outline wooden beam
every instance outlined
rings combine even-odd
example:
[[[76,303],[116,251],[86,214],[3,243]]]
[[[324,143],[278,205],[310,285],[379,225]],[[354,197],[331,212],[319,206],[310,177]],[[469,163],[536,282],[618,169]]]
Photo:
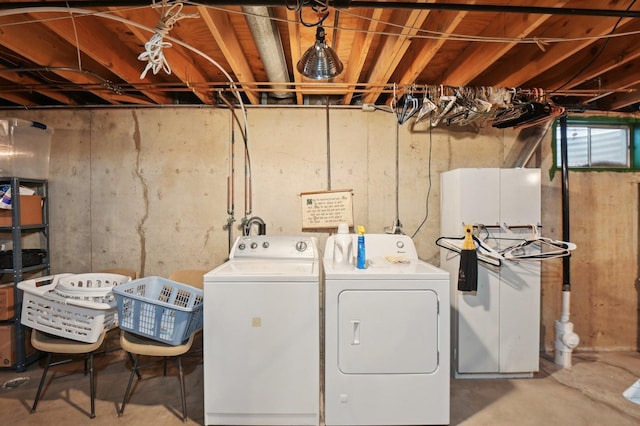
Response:
[[[201,17],[204,21],[230,65],[238,81],[255,82],[255,78],[250,65],[244,53],[237,36],[226,13],[215,10],[211,10],[202,6],[198,6],[197,9]],[[259,95],[252,91],[245,91],[246,94],[252,104],[259,105],[260,101]]]
[[[394,13],[393,23],[401,27],[389,26],[388,31],[396,34],[385,36],[382,46],[377,55],[378,59],[371,72],[368,79],[368,83],[387,83],[409,47],[411,43],[410,37],[418,32],[428,15],[430,11],[414,10],[400,10]],[[365,103],[375,103],[376,99],[380,96],[381,92],[374,91],[367,94],[362,101]],[[435,0],[430,0],[426,3],[431,3]]]
[[[457,86],[467,85],[476,77],[492,65],[507,52],[519,44],[515,41],[508,43],[492,43],[472,42],[459,54],[459,60],[452,64],[449,70],[442,72],[438,80],[443,84]],[[485,37],[497,37],[496,30],[496,22],[507,22],[509,24],[500,26],[500,38],[510,38],[517,39],[526,37],[551,17],[551,15],[528,14],[519,16],[515,20],[512,14],[502,14],[498,19],[491,21],[478,36]],[[551,7],[563,7],[568,1],[555,2]]]
[[[32,107],[38,105],[26,96],[24,96],[15,92],[11,92],[7,91],[7,92],[0,90],[0,98],[8,101],[23,107]]]
[[[41,21],[43,25],[59,36],[76,49],[80,50],[85,56],[90,58],[104,67],[124,81],[134,84],[139,81],[140,69],[134,66],[135,53],[128,51],[121,45],[117,43],[118,39],[108,29],[107,25],[96,25],[96,18],[88,15],[77,16],[72,19],[51,19],[49,14],[35,13],[30,15]],[[155,92],[141,92],[156,104],[172,104],[172,99],[165,95]],[[101,46],[96,50],[95,46]]]
[[[613,19],[600,19],[594,20],[587,17],[570,17],[561,20],[555,30],[556,37],[568,37],[575,38],[581,35],[585,37],[591,37],[584,40],[558,43],[549,46],[543,51],[530,49],[528,54],[520,55],[518,63],[512,65],[512,71],[495,85],[507,87],[519,87],[537,75],[556,66],[597,41],[596,35],[605,35],[611,32],[615,24]],[[580,34],[575,34],[575,28],[581,28]],[[623,19],[620,24],[628,23],[630,19]],[[554,31],[550,29],[546,31],[550,33]]]
[[[414,83],[418,77],[433,59],[436,54],[446,41],[446,35],[440,38],[424,40],[417,40],[413,42],[413,47],[419,52],[411,63],[407,65],[404,71],[398,80],[399,84],[407,84]],[[429,21],[435,21],[438,31],[446,34],[453,33],[458,26],[467,14],[467,12],[459,12],[455,13],[447,12],[437,12],[431,14]],[[476,1],[468,1],[467,4],[472,4]],[[418,43],[422,46],[417,47]]]
[[[594,57],[606,41],[601,41],[597,49],[589,47],[580,54],[576,54],[542,75],[533,79],[531,84],[535,87],[541,87],[549,90],[558,89],[568,90],[591,81],[606,79],[606,73],[615,72],[625,79],[629,73],[633,74],[637,73],[637,68],[631,69],[625,65],[640,58],[640,47],[636,37],[617,37],[608,40],[606,47],[594,62]],[[634,20],[625,25],[618,27],[617,32],[640,33],[640,20]],[[615,81],[599,81],[603,85],[613,85]]]
[[[604,101],[599,103],[599,108],[608,111],[614,111],[622,109],[638,103],[640,102],[638,95],[640,92],[640,77],[636,76],[636,80],[635,84],[629,84],[628,86],[630,90],[627,92],[615,92],[610,94]]]
[[[287,18],[287,23],[289,34],[289,40],[293,73],[295,85],[303,82],[303,76],[297,71],[296,66],[303,53],[300,41],[301,36],[300,29],[300,25],[298,21],[298,14],[294,11],[287,8],[286,14]],[[296,102],[299,106],[303,104],[304,100],[302,91],[296,91]]]
[[[346,67],[344,81],[350,83],[357,83],[362,73],[365,62],[376,32],[384,23],[380,22],[383,11],[383,9],[375,9],[371,10],[363,11],[363,15],[371,19],[363,19],[359,20],[358,32],[355,33],[352,45],[358,48],[352,48]],[[343,99],[343,105],[350,105],[356,86],[350,85]]]
[[[27,87],[32,86],[41,85],[42,81],[37,80],[24,73],[16,72],[4,72],[0,73],[1,78],[17,85]],[[64,105],[77,105],[77,102],[73,99],[65,94],[54,90],[48,90],[38,89],[37,92]],[[0,67],[0,69],[6,70],[6,67]]]
[[[167,62],[170,64],[172,73],[185,84],[186,87],[192,87],[197,83],[203,83],[209,80],[194,63],[191,57],[187,56],[182,49],[173,46],[163,51]],[[125,27],[135,38],[139,43],[143,45],[149,41],[153,34],[147,31],[145,31],[134,25],[123,23]],[[210,103],[211,100],[204,91],[193,90],[194,95],[204,103]],[[108,8],[115,15],[130,19],[125,12],[121,11],[117,8]],[[138,62],[140,66],[139,73],[141,73],[145,66],[142,62]],[[140,80],[137,78],[131,81]],[[131,11],[126,12],[131,13]]]
[[[78,66],[77,52],[60,37],[41,24],[30,21],[20,25],[4,25],[0,34],[0,43],[8,49],[25,58],[28,62],[45,67],[67,67],[72,68]],[[74,73],[72,82],[80,85],[85,84],[96,83],[96,79],[85,74],[79,73]],[[25,16],[14,16],[12,22],[19,22],[32,19]],[[65,78],[61,72],[53,71],[61,78]],[[102,97],[99,92],[94,92],[95,96]],[[108,103],[113,103],[106,99]]]

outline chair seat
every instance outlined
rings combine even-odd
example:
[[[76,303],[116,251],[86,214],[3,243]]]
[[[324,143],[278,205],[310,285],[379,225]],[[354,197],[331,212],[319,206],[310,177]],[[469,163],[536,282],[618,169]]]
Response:
[[[32,346],[36,349],[47,353],[47,357],[43,372],[35,398],[32,406],[31,413],[35,412],[44,388],[45,381],[49,367],[66,363],[72,361],[74,357],[70,357],[63,361],[52,362],[53,354],[76,355],[80,354],[84,355],[85,362],[84,371],[89,373],[90,399],[91,403],[89,417],[94,419],[95,415],[95,389],[94,376],[93,353],[102,346],[108,331],[103,331],[96,342],[82,342],[65,338],[64,337],[56,336],[33,329],[31,335],[31,340]]]
[[[188,352],[192,345],[197,331],[191,334],[189,338],[183,343],[179,345],[171,345],[156,341],[136,334],[121,330],[120,339],[121,348],[130,353],[147,356],[157,356],[161,357],[172,356],[178,356]]]
[[[61,337],[48,334],[34,329],[31,335],[31,343],[34,348],[43,352],[69,354],[83,354],[95,351],[101,346],[105,338],[106,332],[103,332],[95,343],[90,343],[77,341]]]

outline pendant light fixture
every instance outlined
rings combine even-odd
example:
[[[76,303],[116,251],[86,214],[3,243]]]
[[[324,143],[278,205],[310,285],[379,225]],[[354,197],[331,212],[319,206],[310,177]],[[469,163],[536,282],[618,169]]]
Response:
[[[297,70],[306,77],[317,80],[325,80],[333,78],[342,73],[344,67],[335,51],[325,43],[325,29],[319,24],[316,29],[316,37],[315,44],[308,49],[297,63]]]
[[[298,0],[297,11],[299,15],[300,22],[307,27],[316,27],[316,36],[314,45],[307,49],[298,62],[296,69],[305,77],[316,80],[327,80],[335,77],[342,73],[344,67],[337,54],[331,47],[326,44],[325,37],[326,33],[322,24],[329,15],[328,5],[317,1],[303,0]],[[308,4],[311,4],[311,8],[317,13],[322,15],[316,23],[307,23],[303,17],[303,7]],[[335,19],[334,27],[337,28],[338,12],[337,10],[334,17]],[[334,40],[335,38],[335,28],[334,30]]]

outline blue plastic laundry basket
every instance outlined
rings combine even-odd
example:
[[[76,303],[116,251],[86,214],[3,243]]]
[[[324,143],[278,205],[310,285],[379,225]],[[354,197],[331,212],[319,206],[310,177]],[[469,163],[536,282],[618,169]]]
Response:
[[[131,281],[113,288],[117,302],[119,325],[120,329],[172,345],[179,345],[190,336],[192,332],[202,327],[203,303],[203,291],[197,288],[160,277],[152,276]]]

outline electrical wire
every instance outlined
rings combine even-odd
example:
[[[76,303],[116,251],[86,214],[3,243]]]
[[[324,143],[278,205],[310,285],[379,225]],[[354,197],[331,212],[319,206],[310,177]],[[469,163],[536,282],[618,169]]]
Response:
[[[245,166],[251,169],[250,159],[248,155],[249,150],[248,145],[249,140],[248,135],[248,127],[247,112],[243,101],[235,82],[224,68],[216,61],[205,53],[182,41],[166,35],[165,37],[169,40],[200,56],[219,69],[222,74],[227,78],[230,84],[231,92],[236,98],[243,113],[243,126],[240,126],[240,122],[233,109],[231,110],[241,129],[244,128],[242,133],[246,156],[247,163]],[[146,26],[122,17],[105,12],[97,12],[79,8],[41,7],[33,7],[29,8],[0,10],[0,17],[22,14],[39,13],[45,12],[58,13],[64,12],[73,13],[77,15],[90,15],[116,21],[130,25],[149,32],[154,33],[154,30]]]
[[[593,64],[602,54],[606,48],[611,38],[606,38],[605,42],[601,48],[585,65],[563,84],[554,90],[549,93],[553,93],[555,91],[559,90],[567,86]],[[613,35],[623,18],[619,18],[609,34],[609,36]],[[628,11],[636,2],[636,0],[633,0],[629,5],[626,10]]]
[[[387,21],[378,20],[343,9],[338,9],[341,13],[365,20],[400,29],[417,31],[408,38],[414,39],[433,39],[437,40],[444,39],[451,41],[481,42],[488,43],[511,43],[544,45],[554,43],[574,42],[578,41],[599,40],[640,35],[640,31],[632,31],[613,34],[577,37],[524,37],[520,38],[498,37],[490,37],[452,33],[447,33],[416,28]],[[275,22],[288,23],[299,23],[295,21],[274,17],[270,17],[208,4],[203,4],[196,1],[184,1],[183,5],[203,7],[232,14],[237,14],[247,16],[255,16],[270,19]],[[399,36],[398,32],[363,30],[345,27],[327,25],[325,29],[333,29],[347,32],[364,33],[385,36]],[[30,23],[37,23],[68,18],[52,17],[54,18],[26,20],[19,22],[4,23],[0,24],[0,28],[7,26],[22,25]],[[135,7],[119,8],[113,12],[124,12],[132,10],[138,10],[148,8],[144,7]],[[105,12],[89,11],[84,16],[99,16]],[[42,10],[33,10],[37,13]]]
[[[82,64],[80,46],[76,25],[73,13],[69,13],[70,16],[73,29],[75,41],[76,41],[76,48],[78,63],[78,67],[81,71],[83,69]],[[69,7],[68,3],[67,2],[67,7]]]
[[[373,18],[346,10],[341,9],[343,14],[349,15],[353,17],[376,23],[382,26],[397,28],[400,30],[412,30],[417,32],[409,37],[412,39],[445,39],[449,41],[480,42],[489,43],[511,43],[545,45],[555,43],[595,40],[618,37],[632,36],[640,34],[640,31],[632,31],[623,33],[593,36],[571,37],[522,37],[518,38],[504,37],[493,37],[450,33],[428,30],[381,20]],[[340,30],[358,32],[363,32],[368,34],[398,36],[401,34],[395,32],[362,30],[346,28],[340,28]]]
[[[400,30],[410,30],[416,33],[409,36],[404,36],[409,39],[423,39],[471,42],[518,44],[534,44],[542,48],[548,44],[605,39],[623,37],[627,37],[639,35],[640,31],[631,31],[622,33],[592,36],[570,37],[523,37],[519,38],[501,37],[493,37],[451,33],[428,30],[376,19],[355,13],[348,10],[327,6],[328,8],[356,18],[378,23],[382,26],[397,28]],[[329,30],[332,29],[346,32],[363,33],[384,36],[402,36],[398,32],[386,31],[374,31],[363,29],[326,25],[325,28]],[[184,2],[189,4],[217,10],[232,14],[262,16],[238,10],[228,9],[228,8],[195,2]],[[274,17],[265,17],[277,22],[298,24],[298,21]],[[314,26],[314,24],[303,23],[302,24],[306,26]],[[294,8],[288,10],[293,10],[299,13],[298,9]]]
[[[423,219],[415,231],[411,236],[411,239],[415,238],[415,237],[422,228],[428,219],[430,211],[429,210],[429,203],[432,186],[432,153],[433,147],[432,132],[433,126],[429,125],[429,139],[428,162],[428,187],[426,196],[425,207],[425,215]]]

